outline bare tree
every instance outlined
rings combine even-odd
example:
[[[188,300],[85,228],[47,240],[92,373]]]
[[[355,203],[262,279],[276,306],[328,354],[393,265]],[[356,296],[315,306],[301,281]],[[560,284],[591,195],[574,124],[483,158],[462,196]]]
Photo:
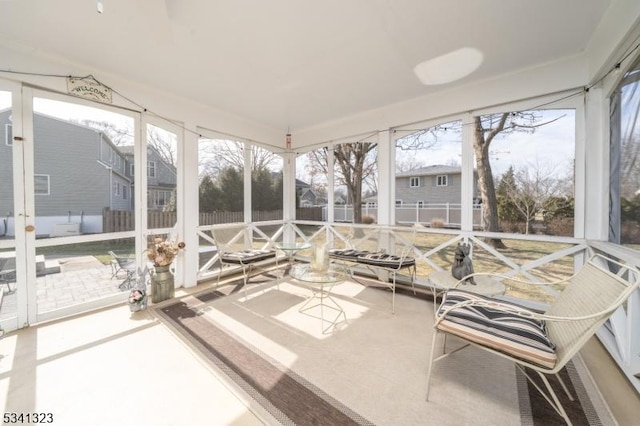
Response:
[[[517,209],[525,220],[525,233],[529,235],[531,223],[540,215],[544,214],[553,204],[556,198],[562,195],[562,182],[564,179],[557,177],[556,170],[556,166],[549,164],[529,163],[529,165],[516,170],[512,178],[505,186],[506,194],[511,202]]]
[[[533,133],[536,128],[546,125],[561,118],[559,117],[543,123],[539,123],[540,115],[535,111],[528,111],[524,112],[511,112],[474,117],[474,150],[476,161],[479,191],[483,206],[482,213],[483,227],[485,231],[494,232],[499,232],[498,207],[494,179],[491,166],[489,149],[492,142],[499,136],[503,137],[514,132],[522,132]],[[491,238],[487,242],[496,248],[504,248],[505,246],[501,239]]]
[[[208,144],[201,152],[201,157],[207,157],[206,163],[202,165],[205,174],[212,176],[218,176],[221,171],[230,166],[238,170],[242,170],[245,166],[244,153],[247,148],[244,143],[236,141],[222,140],[216,140],[215,143]],[[253,146],[251,150],[252,171],[270,170],[278,160],[278,155],[261,147]]]
[[[92,128],[105,134],[115,146],[133,145],[134,141],[133,132],[133,128],[128,126],[119,126],[111,122],[105,121],[99,121],[87,119],[84,119],[79,121],[75,120],[71,120],[72,122],[76,122],[82,125]]]
[[[377,155],[377,142],[356,142],[339,144],[333,147],[335,163],[338,167],[337,179],[339,184],[346,186],[348,201],[353,205],[353,223],[361,223],[362,219],[362,190],[364,182],[369,181],[369,186],[371,186],[371,179],[375,180],[376,163]],[[328,148],[325,147],[311,152],[308,156],[312,168],[321,173],[328,174]]]

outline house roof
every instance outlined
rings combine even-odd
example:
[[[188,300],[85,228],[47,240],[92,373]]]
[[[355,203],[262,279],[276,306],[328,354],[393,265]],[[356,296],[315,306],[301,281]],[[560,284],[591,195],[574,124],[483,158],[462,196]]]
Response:
[[[566,60],[580,60],[586,76],[599,71],[587,55],[604,47],[591,41],[609,28],[602,20],[620,15],[609,11],[632,2],[615,0],[511,0],[503,3],[492,0],[461,1],[411,0],[388,1],[376,0],[339,1],[258,0],[226,1],[198,0],[111,0],[103,2],[103,13],[98,13],[95,0],[24,1],[0,1],[0,69],[38,72],[29,60],[19,60],[26,54],[56,62],[61,74],[84,69],[105,83],[125,81],[136,87],[189,100],[275,130],[294,133],[351,116],[429,95],[543,66],[552,66]],[[431,77],[456,76],[456,81],[425,85],[414,71],[422,62],[434,59],[445,66],[440,70],[422,66]],[[535,73],[542,80],[545,73]]]
[[[461,167],[457,166],[437,165],[429,166],[400,173],[396,173],[396,177],[412,177],[421,176],[453,174],[461,174]]]

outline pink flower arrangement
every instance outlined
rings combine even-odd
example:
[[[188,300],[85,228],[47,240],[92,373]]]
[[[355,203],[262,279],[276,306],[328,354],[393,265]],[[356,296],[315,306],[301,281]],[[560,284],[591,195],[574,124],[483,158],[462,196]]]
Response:
[[[148,259],[154,263],[154,266],[166,266],[171,264],[179,251],[185,247],[184,241],[178,243],[160,238],[156,238],[153,243],[148,248],[147,253]]]
[[[136,289],[131,292],[129,296],[129,303],[132,304],[140,302],[144,297],[144,292]]]

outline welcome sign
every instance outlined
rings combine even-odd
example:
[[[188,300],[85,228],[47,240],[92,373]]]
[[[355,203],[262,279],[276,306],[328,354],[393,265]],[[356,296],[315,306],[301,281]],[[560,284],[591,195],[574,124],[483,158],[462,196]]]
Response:
[[[105,103],[112,104],[112,90],[97,81],[91,77],[79,78],[67,77],[67,89],[69,94],[79,97]]]

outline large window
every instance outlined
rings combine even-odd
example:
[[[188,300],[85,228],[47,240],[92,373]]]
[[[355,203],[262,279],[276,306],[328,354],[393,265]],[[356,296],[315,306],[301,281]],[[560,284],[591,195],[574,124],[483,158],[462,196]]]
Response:
[[[460,227],[461,217],[461,191],[462,187],[461,150],[462,143],[461,122],[455,121],[418,129],[406,130],[397,130],[408,134],[396,141],[396,177],[395,186],[396,198],[403,199],[401,203],[396,202],[396,221],[401,224],[416,222],[433,227],[446,226],[452,228]]]
[[[251,192],[252,222],[274,220],[281,220],[283,217],[283,161],[282,157],[266,149],[253,145],[252,147]]]
[[[377,210],[369,208],[369,203],[377,203],[378,191],[378,175],[377,164],[378,144],[377,135],[371,137],[349,142],[333,145],[334,159],[334,188],[336,205],[340,201],[344,201],[343,205],[334,207],[335,221],[341,220],[357,223],[373,224],[377,222]],[[337,212],[345,212],[344,218],[340,218]]]
[[[199,197],[200,225],[206,225],[222,223],[244,222],[244,172],[245,144],[239,141],[201,138],[199,142]]]
[[[640,97],[640,61],[638,61],[625,75],[611,98],[611,137],[610,228],[609,239],[613,242],[640,249]]]
[[[575,110],[570,109],[501,112],[473,117],[473,141],[478,192],[477,197],[482,210],[481,226],[483,230],[495,232],[514,232],[527,234],[542,233],[552,235],[572,236],[574,228],[574,170],[575,148]],[[496,239],[497,247],[502,245]]]
[[[315,221],[327,220],[327,209],[329,184],[328,179],[328,171],[326,158],[327,148],[320,148],[296,157],[296,219],[301,220],[317,220]]]

